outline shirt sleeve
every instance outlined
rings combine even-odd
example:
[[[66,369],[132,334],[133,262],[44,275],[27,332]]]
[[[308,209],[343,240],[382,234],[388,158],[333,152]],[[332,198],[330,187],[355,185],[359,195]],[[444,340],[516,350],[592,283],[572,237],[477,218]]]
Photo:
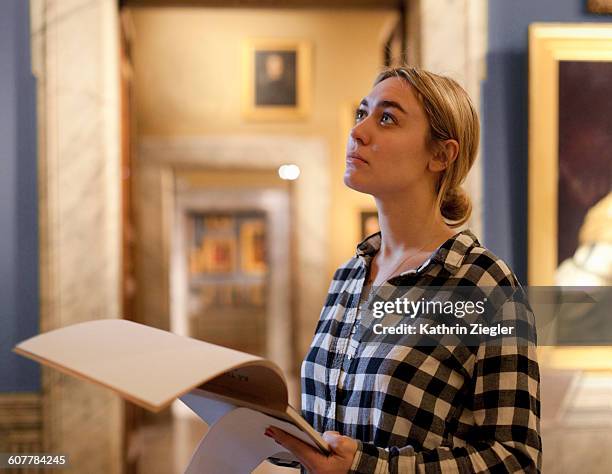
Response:
[[[466,473],[511,472],[540,473],[541,460],[539,372],[536,353],[535,317],[525,299],[512,297],[500,307],[495,317],[505,321],[514,320],[518,329],[517,337],[481,342],[476,353],[471,382],[473,396],[469,408],[472,412],[474,425],[469,438],[459,446],[442,446],[435,449],[418,451],[409,446],[381,448],[369,443],[358,442],[358,447],[349,474],[392,473]]]

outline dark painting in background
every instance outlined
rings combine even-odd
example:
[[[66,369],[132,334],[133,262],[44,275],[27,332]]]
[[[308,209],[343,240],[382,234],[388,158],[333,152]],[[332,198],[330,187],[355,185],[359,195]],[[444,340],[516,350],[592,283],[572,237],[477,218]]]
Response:
[[[558,194],[558,263],[572,257],[578,246],[578,237],[579,231],[588,210],[601,199],[609,193],[612,187],[612,62],[602,61],[559,61],[559,171]]]
[[[282,123],[293,120],[302,120],[309,115],[311,103],[312,47],[310,42],[299,39],[273,39],[253,38],[243,40],[242,55],[242,114],[245,119],[256,121],[270,121]]]
[[[297,80],[296,82],[297,70],[296,51],[288,51],[260,50],[255,52],[255,106],[279,106],[296,107],[297,103]]]

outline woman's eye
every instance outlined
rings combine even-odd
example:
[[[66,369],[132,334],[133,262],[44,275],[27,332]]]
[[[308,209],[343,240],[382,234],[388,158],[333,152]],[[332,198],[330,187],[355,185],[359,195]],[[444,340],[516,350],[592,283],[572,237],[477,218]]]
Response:
[[[384,111],[381,117],[381,123],[386,124],[391,124],[395,123],[394,118],[389,114],[385,112]]]
[[[387,125],[396,123],[394,117],[390,114],[386,112],[383,112],[380,118],[380,123]],[[358,122],[364,119],[367,115],[367,111],[366,111],[362,109],[358,109],[355,113],[355,122]]]

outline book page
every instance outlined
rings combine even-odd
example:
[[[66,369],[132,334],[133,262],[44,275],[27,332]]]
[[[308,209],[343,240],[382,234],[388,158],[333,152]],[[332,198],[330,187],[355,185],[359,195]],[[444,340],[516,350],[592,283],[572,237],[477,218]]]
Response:
[[[236,405],[213,399],[204,397],[197,394],[197,389],[181,396],[180,400],[187,406],[201,419],[208,425],[211,426],[227,413],[237,408]]]
[[[246,408],[267,415],[280,422],[293,426],[292,430],[297,429],[300,433],[300,437],[305,436],[310,440],[309,444],[316,446],[324,453],[328,453],[330,450],[328,443],[323,440],[322,435],[315,430],[294,408],[286,404],[283,410],[278,410],[270,409],[262,405],[246,402],[233,398],[217,395],[197,388],[182,396],[181,400],[188,406],[203,420],[210,425],[216,422],[220,419],[227,413],[238,407]]]
[[[315,443],[304,433],[292,424],[274,418],[268,415],[246,408],[238,408],[224,416],[212,426],[201,442],[194,454],[184,474],[243,474],[252,472],[258,465],[269,457],[277,454],[284,449],[262,433],[269,426],[275,426],[289,433],[314,447]]]
[[[222,395],[242,402],[246,402],[247,406],[253,405],[279,412],[285,412],[288,402],[288,395],[286,387],[274,382],[276,375],[272,369],[260,366],[243,366],[225,373],[199,386],[198,389],[218,395]]]
[[[286,384],[281,371],[275,364],[259,357],[125,320],[107,319],[76,324],[36,336],[17,345],[14,351],[43,364],[80,378],[91,381],[116,391],[120,396],[152,411],[158,411],[166,407],[176,398],[232,369],[249,366],[252,378],[257,372],[256,367],[261,367],[265,382],[269,387],[269,393],[283,394],[286,400]],[[254,397],[261,398],[259,394],[254,393]]]

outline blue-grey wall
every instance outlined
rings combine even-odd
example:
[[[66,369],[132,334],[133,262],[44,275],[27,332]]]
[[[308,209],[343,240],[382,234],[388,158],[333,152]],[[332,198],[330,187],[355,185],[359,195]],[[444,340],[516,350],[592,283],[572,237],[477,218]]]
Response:
[[[528,24],[535,22],[586,22],[603,21],[612,22],[612,17],[586,13],[586,0],[489,0],[488,24],[489,46],[487,57],[487,77],[483,87],[482,120],[484,132],[483,151],[484,163],[484,242],[490,249],[508,262],[522,282],[526,284],[527,264],[527,200],[528,130]]]
[[[40,387],[39,369],[36,364],[14,354],[10,350],[16,343],[37,333],[39,316],[37,195],[36,116],[36,83],[31,73],[30,55],[29,1],[24,0],[1,0],[0,5],[0,338],[0,391],[37,391]]]

